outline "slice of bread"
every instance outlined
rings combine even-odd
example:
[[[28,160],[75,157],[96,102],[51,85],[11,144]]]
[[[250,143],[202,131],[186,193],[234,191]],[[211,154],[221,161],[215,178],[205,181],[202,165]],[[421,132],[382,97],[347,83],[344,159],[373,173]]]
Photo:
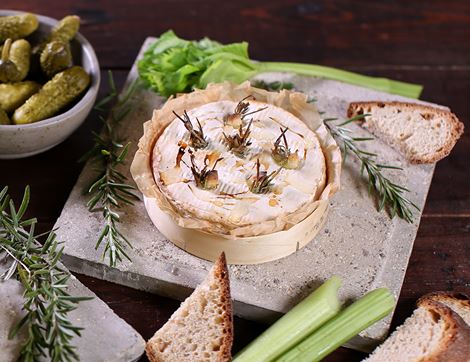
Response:
[[[382,362],[386,361],[401,362],[470,362],[470,328],[458,314],[444,304],[430,298],[423,298],[418,301],[418,307],[410,317],[381,345],[363,362]]]
[[[456,313],[470,326],[470,298],[466,295],[462,293],[452,292],[436,292],[425,295],[420,299],[427,299],[442,303],[451,309]]]
[[[171,362],[218,361],[222,362],[231,360],[231,350],[233,339],[233,322],[228,271],[224,252],[222,253],[206,278],[172,315],[167,323],[147,342],[146,349],[147,356],[151,362]]]
[[[348,118],[363,114],[370,114],[360,123],[372,133],[386,142],[402,154],[411,163],[434,163],[448,155],[463,132],[464,126],[452,112],[425,105],[401,102],[352,102],[348,108]]]

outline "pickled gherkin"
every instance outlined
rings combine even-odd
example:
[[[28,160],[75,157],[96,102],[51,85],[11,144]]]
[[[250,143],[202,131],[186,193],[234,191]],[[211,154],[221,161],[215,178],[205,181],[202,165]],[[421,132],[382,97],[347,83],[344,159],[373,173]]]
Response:
[[[28,13],[24,14],[18,15],[0,17],[0,42],[4,42],[6,39],[10,38],[14,40],[26,37],[35,31],[38,27],[39,23],[37,18],[35,15]]]
[[[88,86],[90,82],[90,78],[83,68],[78,66],[75,66],[57,74],[41,88],[39,92],[33,95],[20,107],[13,113],[12,121],[16,124],[24,124],[36,122],[50,117],[57,113],[67,105],[78,97]]]
[[[80,18],[75,15],[71,15],[63,18],[56,27],[53,28],[49,36],[49,41],[59,40],[64,42],[68,42],[74,38],[78,31],[80,26]]]
[[[7,125],[11,124],[11,123],[6,112],[4,110],[0,108],[0,125]]]
[[[30,63],[31,46],[30,46],[29,42],[23,39],[17,40],[13,42],[8,38],[3,46],[0,61],[0,82],[17,82],[23,80],[27,75],[29,71]]]
[[[34,50],[34,54],[40,54],[44,49],[48,43],[55,41],[60,41],[66,43],[72,40],[78,32],[80,24],[80,18],[75,15],[71,15],[63,18],[51,31],[51,32],[44,42],[38,45]]]
[[[27,99],[39,90],[41,86],[37,83],[33,81],[23,81],[25,82],[12,83],[8,83],[0,84],[0,108],[8,113],[12,113],[16,109],[22,105]]]
[[[66,69],[72,65],[72,58],[70,46],[68,42],[57,41],[53,41],[48,43],[42,52],[40,58],[40,62],[41,68],[43,72],[47,77],[51,78],[57,73],[61,71]]]

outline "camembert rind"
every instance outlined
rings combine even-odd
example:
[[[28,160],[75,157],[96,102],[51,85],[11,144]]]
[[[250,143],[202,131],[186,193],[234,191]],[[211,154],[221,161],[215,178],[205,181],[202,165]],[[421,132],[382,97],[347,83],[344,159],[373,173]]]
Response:
[[[281,235],[285,238],[284,232],[296,226],[297,232],[303,228],[303,233],[312,236],[310,230],[314,225],[318,225],[327,208],[328,198],[338,190],[341,166],[341,153],[334,140],[323,124],[314,105],[307,102],[307,98],[304,94],[290,91],[271,92],[251,87],[248,81],[238,86],[227,82],[220,84],[211,84],[204,90],[199,90],[168,100],[161,109],[155,111],[151,121],[144,124],[144,134],[140,141],[131,169],[132,174],[146,201],[147,210],[152,214],[152,208],[156,208],[168,215],[176,227],[201,231],[202,233],[211,234],[211,240],[220,236],[220,240],[241,240],[254,237],[275,240]],[[155,178],[153,161],[155,145],[167,128],[175,119],[174,111],[179,114],[202,107],[207,104],[228,101],[234,104],[250,94],[261,104],[266,103],[281,108],[300,120],[316,135],[324,160],[324,180],[312,182],[319,191],[315,190],[315,196],[311,201],[303,203],[299,209],[288,215],[279,215],[267,221],[242,224],[228,223],[224,220],[205,219],[185,208],[181,208],[170,193],[162,188],[159,171]],[[295,246],[288,252],[290,253],[302,246],[298,241],[288,237],[288,242]],[[305,222],[311,215],[317,222]],[[258,241],[249,244],[255,250],[257,246]],[[198,256],[204,257],[202,253],[197,253]],[[181,242],[172,241],[181,246]],[[170,240],[170,236],[164,233]]]
[[[203,165],[205,157],[209,159],[209,167],[218,159],[217,168],[219,183],[215,190],[206,190],[195,185],[190,168],[190,155],[186,151],[180,163],[175,163],[179,149],[179,144],[190,144],[189,133],[182,122],[176,117],[165,129],[156,142],[153,153],[152,162],[156,183],[169,202],[182,213],[197,218],[220,224],[226,234],[234,230],[255,225],[269,221],[276,223],[276,229],[269,232],[284,230],[287,223],[292,223],[296,213],[310,209],[310,205],[318,198],[325,185],[326,171],[325,160],[317,136],[304,123],[287,111],[273,105],[250,100],[250,111],[262,110],[253,115],[251,127],[250,142],[243,157],[234,154],[226,145],[224,134],[232,134],[239,131],[224,124],[224,117],[235,109],[237,101],[223,100],[206,104],[187,111],[189,118],[200,123],[208,142],[208,146],[202,149],[192,149],[197,164]],[[280,129],[288,127],[288,131],[285,136],[289,146],[302,156],[302,165],[297,169],[287,169],[280,167],[272,157],[273,145],[280,133]],[[258,194],[250,191],[249,180],[254,175],[257,159],[268,174],[279,170],[273,182],[272,192]],[[254,235],[263,233],[254,231]]]

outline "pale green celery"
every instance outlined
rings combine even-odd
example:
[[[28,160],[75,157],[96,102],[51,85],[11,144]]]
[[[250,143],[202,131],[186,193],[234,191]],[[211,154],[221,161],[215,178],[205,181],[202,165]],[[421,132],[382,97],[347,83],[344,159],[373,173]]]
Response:
[[[360,332],[386,316],[392,311],[395,304],[395,300],[389,290],[385,288],[381,288],[370,292],[349,306],[297,345],[277,359],[276,362],[312,362],[319,361]]]
[[[301,75],[320,77],[340,81],[373,89],[384,92],[401,95],[406,97],[418,99],[422,91],[423,87],[420,85],[391,80],[390,79],[366,76],[351,72],[325,66],[306,64],[283,62],[261,62],[256,64],[259,72],[289,72]]]
[[[328,78],[357,85],[413,98],[419,98],[423,86],[380,78],[375,78],[325,66],[307,64],[280,62],[255,62],[250,59],[248,53],[248,44],[243,42],[224,45],[206,38],[199,41],[189,41],[178,37],[173,31],[169,30],[160,36],[145,52],[142,60],[138,62],[139,75],[144,81],[145,85],[164,96],[168,96],[183,92],[188,92],[195,88],[204,88],[210,83],[216,83],[226,81],[241,83],[259,73],[266,72],[290,72],[303,75]]]
[[[299,303],[244,349],[233,359],[233,362],[266,362],[271,361],[296,344],[338,313],[340,309],[340,303],[337,296],[338,290],[341,284],[340,278],[333,276],[306,298]]]

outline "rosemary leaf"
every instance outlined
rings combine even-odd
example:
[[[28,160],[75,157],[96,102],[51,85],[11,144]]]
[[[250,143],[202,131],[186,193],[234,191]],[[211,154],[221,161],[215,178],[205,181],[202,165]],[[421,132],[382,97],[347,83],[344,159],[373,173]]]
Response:
[[[353,154],[361,163],[361,174],[366,174],[368,181],[368,191],[370,195],[375,195],[377,202],[377,210],[381,211],[385,209],[392,218],[398,216],[411,224],[413,221],[413,209],[419,210],[418,206],[405,197],[404,193],[409,191],[407,188],[396,184],[383,174],[382,169],[396,169],[401,170],[401,168],[396,166],[377,163],[377,154],[359,148],[356,142],[368,141],[374,138],[370,138],[352,137],[350,129],[343,127],[353,122],[364,118],[368,115],[366,114],[353,117],[336,125],[330,123],[338,119],[332,118],[324,119],[324,124],[335,138],[342,143],[343,155],[343,162],[346,161],[348,154]]]
[[[119,230],[120,216],[118,210],[124,204],[131,204],[139,198],[133,193],[135,187],[129,184],[126,176],[119,172],[118,168],[125,164],[130,144],[124,144],[118,132],[119,124],[130,113],[131,107],[127,104],[137,88],[137,81],[130,84],[123,96],[119,97],[115,83],[111,72],[108,72],[110,93],[95,105],[95,109],[103,112],[105,105],[114,103],[108,117],[98,116],[103,123],[103,130],[101,134],[93,133],[94,145],[80,160],[90,160],[95,164],[97,176],[87,188],[85,192],[89,197],[86,205],[90,212],[101,212],[103,217],[103,226],[94,248],[99,249],[104,243],[102,259],[107,259],[110,266],[114,266],[125,258],[131,260],[125,250],[126,245],[132,248],[132,244],[127,239]]]
[[[6,271],[0,277],[1,282],[16,276],[24,288],[23,296],[24,300],[23,309],[26,315],[9,331],[9,338],[14,338],[20,331],[24,331],[26,338],[20,352],[19,361],[36,361],[40,359],[49,357],[52,361],[75,361],[79,359],[72,342],[73,336],[79,336],[81,328],[73,325],[68,318],[68,313],[76,309],[79,302],[91,299],[87,297],[79,297],[68,295],[67,287],[70,276],[69,272],[60,266],[59,261],[63,251],[53,231],[49,231],[42,246],[38,240],[43,234],[35,234],[36,219],[21,220],[27,209],[30,197],[30,188],[26,187],[20,207],[16,209],[15,205],[8,195],[8,190],[6,186],[0,193],[0,256],[11,263]]]
[[[252,82],[252,86],[270,91],[279,91],[283,89],[290,90],[294,89],[294,84],[290,82],[276,81],[271,82],[267,82],[262,80],[256,80]]]

